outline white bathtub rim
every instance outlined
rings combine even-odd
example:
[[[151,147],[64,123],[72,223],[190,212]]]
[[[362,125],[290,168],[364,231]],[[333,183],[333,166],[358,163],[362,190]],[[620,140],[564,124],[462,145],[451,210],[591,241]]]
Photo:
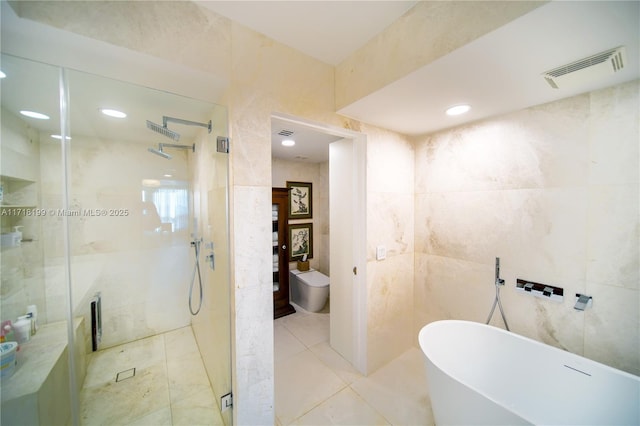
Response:
[[[600,362],[569,351],[561,348],[550,345],[528,337],[495,326],[473,321],[465,320],[436,320],[422,327],[419,333],[419,344],[425,356],[429,356],[427,354],[428,350],[423,343],[423,330],[437,326],[441,326],[445,323],[471,324],[472,327],[480,327],[478,328],[491,327],[495,331],[505,334],[508,334],[512,337],[543,347],[550,347],[562,351],[571,356],[585,359],[613,373],[620,374],[636,380],[640,380],[640,377],[628,372],[616,368]],[[462,383],[464,382],[455,378]]]
[[[501,402],[481,391],[477,388],[468,384],[464,381],[460,380],[453,376],[443,370],[430,360],[431,359],[426,358],[426,361],[443,374],[449,378],[460,384],[476,394],[481,397],[519,418],[532,425],[536,423],[523,414],[517,409],[513,407],[506,405],[502,402]],[[429,388],[430,393],[432,388]]]
[[[495,326],[473,321],[465,320],[436,320],[422,327],[419,333],[419,344],[425,358],[429,362],[442,373],[493,403],[514,414],[524,420],[532,424],[536,424],[536,420],[527,415],[523,414],[521,410],[497,400],[475,386],[469,384],[468,381],[460,379],[457,374],[444,370],[429,356],[430,352],[433,355],[425,341],[428,330],[435,327],[444,326],[448,323],[468,326],[480,328],[484,328],[488,327],[492,328],[492,332],[507,334],[512,338],[519,339],[529,343],[544,347],[555,349],[564,352],[567,356],[578,359],[585,359],[596,366],[614,374],[618,374],[640,382],[640,377],[630,373],[582,356],[544,343]]]
[[[442,326],[442,323],[450,323],[469,324],[492,327],[500,332],[507,333],[516,337],[522,337],[527,340],[533,340],[499,328],[492,325],[488,325],[472,321],[462,320],[437,320],[424,326],[419,333],[419,343],[423,353],[427,360],[429,362],[442,373],[471,390],[477,394],[490,401],[496,405],[503,408],[530,423],[534,425],[534,421],[529,419],[518,410],[506,405],[502,402],[488,395],[483,391],[463,380],[462,380],[456,375],[444,370],[429,357],[427,353],[428,350],[423,343],[423,331],[428,327]]]

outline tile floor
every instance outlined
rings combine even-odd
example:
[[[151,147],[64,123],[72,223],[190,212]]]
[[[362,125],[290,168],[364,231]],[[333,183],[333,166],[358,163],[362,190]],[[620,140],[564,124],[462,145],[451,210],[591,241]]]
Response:
[[[80,424],[85,425],[223,425],[191,327],[184,328],[96,352],[90,355],[85,382],[80,394]]]
[[[275,402],[276,424],[281,426],[290,425],[434,425],[427,391],[426,379],[421,350],[413,347],[385,366],[365,377],[360,374],[329,345],[329,314],[316,314],[303,311],[296,306],[297,313],[277,319],[274,324],[275,352]]]

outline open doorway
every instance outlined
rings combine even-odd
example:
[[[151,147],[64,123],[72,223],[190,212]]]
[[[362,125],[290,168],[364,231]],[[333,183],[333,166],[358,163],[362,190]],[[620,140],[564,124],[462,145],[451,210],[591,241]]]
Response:
[[[330,320],[330,346],[361,373],[366,374],[366,212],[366,135],[278,113],[274,113],[271,120],[272,128],[272,187],[286,187],[288,182],[305,184],[314,182],[300,182],[299,176],[314,176],[316,181],[311,194],[311,216],[303,219],[287,218],[292,227],[312,225],[313,255],[309,260],[312,269],[317,269],[329,277],[330,286],[328,307]],[[295,147],[281,146],[284,139],[295,140]],[[291,268],[297,268],[298,263],[292,261]]]

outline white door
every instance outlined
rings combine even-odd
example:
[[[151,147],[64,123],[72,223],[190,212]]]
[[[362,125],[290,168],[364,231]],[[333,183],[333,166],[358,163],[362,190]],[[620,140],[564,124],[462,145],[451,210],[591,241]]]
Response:
[[[366,258],[364,253],[366,245],[366,197],[365,174],[366,170],[365,149],[365,142],[357,139],[343,139],[330,144],[329,152],[330,204],[330,269],[331,273],[330,294],[330,345],[362,373],[366,375]]]

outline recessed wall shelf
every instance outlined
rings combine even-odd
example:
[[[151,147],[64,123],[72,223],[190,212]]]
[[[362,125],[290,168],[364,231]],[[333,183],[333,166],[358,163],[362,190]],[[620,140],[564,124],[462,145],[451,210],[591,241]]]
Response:
[[[520,279],[517,279],[516,290],[529,294],[533,296],[558,302],[563,302],[564,296],[563,288],[553,286]]]

